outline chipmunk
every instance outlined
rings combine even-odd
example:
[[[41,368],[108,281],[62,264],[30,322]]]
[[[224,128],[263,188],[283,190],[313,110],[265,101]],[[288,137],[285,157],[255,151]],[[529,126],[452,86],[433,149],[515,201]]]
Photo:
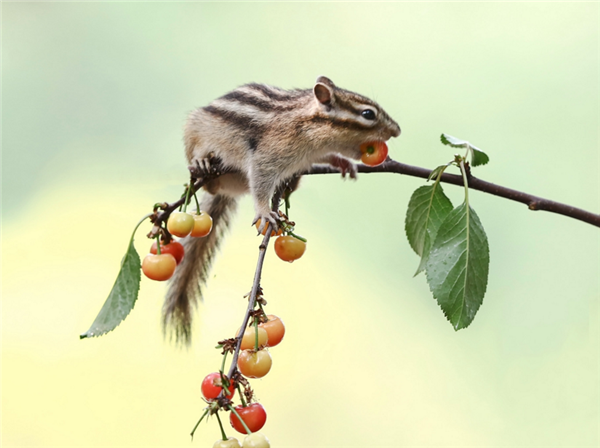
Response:
[[[244,85],[215,100],[207,106],[194,110],[189,116],[184,131],[185,151],[188,162],[209,169],[211,158],[217,157],[223,168],[234,169],[235,173],[223,174],[203,187],[206,191],[201,202],[201,208],[213,217],[213,231],[205,238],[185,238],[182,242],[185,248],[185,256],[172,278],[163,309],[163,324],[165,329],[170,329],[176,341],[188,344],[191,338],[191,323],[193,309],[201,295],[212,261],[236,208],[238,197],[248,192],[252,195],[256,214],[253,223],[261,220],[260,230],[269,223],[277,229],[278,215],[270,209],[270,201],[277,187],[283,182],[311,168],[313,164],[326,163],[338,168],[344,176],[356,177],[356,169],[351,159],[361,159],[360,144],[370,141],[384,141],[400,135],[400,127],[376,102],[356,93],[339,88],[328,78],[320,75],[312,89],[285,90],[267,85],[253,83]]]

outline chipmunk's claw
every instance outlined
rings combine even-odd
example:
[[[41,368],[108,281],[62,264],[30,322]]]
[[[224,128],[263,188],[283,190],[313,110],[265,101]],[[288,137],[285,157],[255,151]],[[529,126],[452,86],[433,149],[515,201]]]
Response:
[[[278,232],[279,224],[279,216],[278,212],[274,211],[269,211],[268,214],[261,213],[257,213],[251,225],[254,225],[260,221],[258,228],[258,232],[261,233],[265,230],[269,223],[270,223],[272,227],[272,231]]]
[[[350,160],[344,157],[336,155],[331,155],[329,158],[329,163],[340,171],[343,178],[345,179],[347,173],[351,179],[357,179],[357,169],[354,163]]]
[[[189,167],[190,172],[197,178],[202,178],[207,176],[218,172],[220,160],[213,155],[215,154],[211,152],[205,157],[198,159],[194,159],[192,163]]]

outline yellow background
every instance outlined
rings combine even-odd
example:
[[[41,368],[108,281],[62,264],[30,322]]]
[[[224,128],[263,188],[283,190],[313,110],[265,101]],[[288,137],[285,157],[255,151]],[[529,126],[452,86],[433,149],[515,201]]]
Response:
[[[392,158],[429,168],[449,160],[454,152],[438,142],[442,131],[469,140],[488,152],[492,163],[474,171],[477,177],[599,212],[598,67],[599,5],[591,3],[4,3],[2,11],[3,44],[2,397],[2,445],[8,447],[209,446],[220,437],[215,420],[201,426],[192,444],[188,434],[202,411],[200,381],[221,364],[215,341],[232,335],[242,320],[245,293],[250,289],[259,241],[249,225],[254,211],[246,197],[214,269],[205,303],[199,308],[194,345],[189,351],[176,350],[161,338],[159,321],[165,285],[144,279],[135,309],[115,332],[98,339],[80,340],[109,293],[133,226],[158,201],[175,201],[187,177],[180,132],[187,113],[239,85],[253,80],[283,87],[310,87],[318,75],[327,75],[339,85],[375,98],[401,124],[403,135],[389,144]],[[276,447],[395,447],[598,446],[598,370],[599,228],[476,192],[470,195],[489,236],[491,259],[488,292],[472,326],[455,333],[431,297],[423,275],[411,278],[419,261],[406,242],[402,223],[410,195],[423,181],[396,175],[364,175],[356,182],[342,182],[336,175],[306,178],[292,202],[292,217],[309,243],[305,256],[293,265],[280,262],[269,249],[262,283],[271,312],[284,318],[288,332],[283,343],[272,350],[274,365],[270,375],[252,383],[269,416],[263,432]],[[135,244],[142,256],[148,251],[147,226],[138,233]],[[462,200],[460,188],[446,187],[456,206]]]

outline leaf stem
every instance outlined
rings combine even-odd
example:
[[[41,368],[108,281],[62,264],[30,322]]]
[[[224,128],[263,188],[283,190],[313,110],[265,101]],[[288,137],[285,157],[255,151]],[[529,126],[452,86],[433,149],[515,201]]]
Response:
[[[465,202],[468,207],[469,203],[469,198],[468,191],[469,187],[468,186],[468,182],[466,174],[466,169],[464,163],[464,159],[462,159],[459,164],[463,180],[465,191]]]
[[[147,214],[138,222],[133,231],[129,241],[129,245],[131,245],[133,242],[135,234],[137,230],[144,221],[153,215],[154,214]]]

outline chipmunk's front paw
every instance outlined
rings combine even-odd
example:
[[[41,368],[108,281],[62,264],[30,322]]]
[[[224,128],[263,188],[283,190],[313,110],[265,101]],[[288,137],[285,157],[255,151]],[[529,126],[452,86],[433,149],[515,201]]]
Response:
[[[254,225],[260,221],[258,228],[258,232],[261,233],[266,230],[266,229],[270,222],[273,231],[277,232],[279,225],[279,214],[274,211],[270,211],[267,213],[257,213],[251,225]]]
[[[201,178],[206,176],[217,172],[219,167],[219,159],[214,156],[214,153],[210,152],[206,157],[202,158],[194,159],[189,167],[190,172],[197,178]]]
[[[329,159],[330,165],[339,169],[344,179],[347,173],[351,179],[357,179],[357,170],[355,164],[351,160],[341,156],[335,155],[331,155]]]

